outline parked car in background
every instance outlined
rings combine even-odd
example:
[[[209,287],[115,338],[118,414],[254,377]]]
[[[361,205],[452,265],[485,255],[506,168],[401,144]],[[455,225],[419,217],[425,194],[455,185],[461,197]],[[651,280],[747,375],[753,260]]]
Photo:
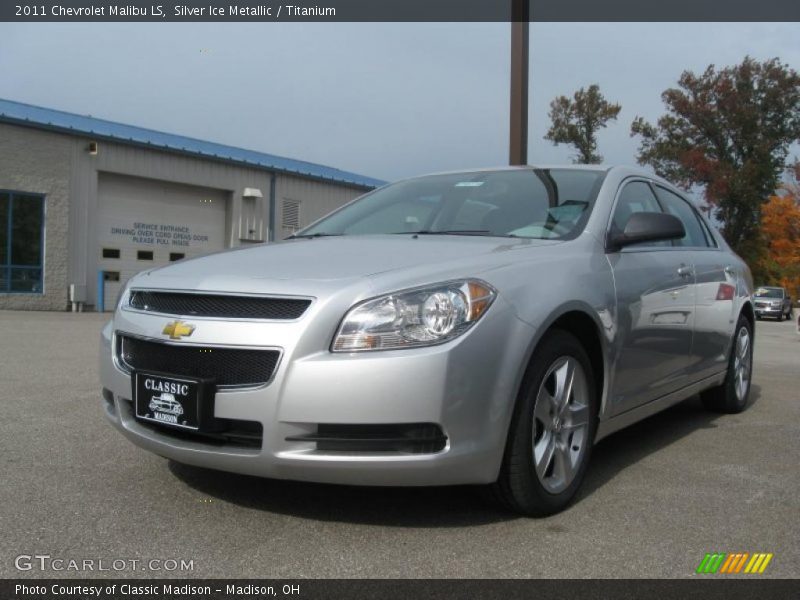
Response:
[[[793,310],[792,300],[785,288],[772,286],[761,286],[756,289],[753,295],[755,312],[758,319],[765,317],[775,318],[779,321],[792,318]]]
[[[418,177],[373,190],[280,243],[244,247],[147,271],[130,279],[99,342],[103,412],[128,440],[158,455],[192,465],[259,476],[354,485],[411,485],[485,484],[504,506],[527,515],[546,515],[565,508],[582,484],[595,441],[698,393],[709,410],[735,414],[747,408],[753,357],[754,315],[750,270],[677,188],[643,170],[624,167],[571,167],[490,169]],[[152,393],[133,381],[146,377],[159,390],[188,385],[181,429],[141,418]]]

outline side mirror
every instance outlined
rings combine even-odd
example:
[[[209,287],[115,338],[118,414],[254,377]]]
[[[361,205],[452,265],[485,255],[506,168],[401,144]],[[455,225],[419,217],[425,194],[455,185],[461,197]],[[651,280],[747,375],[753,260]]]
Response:
[[[623,232],[611,236],[610,243],[612,249],[617,250],[628,245],[644,242],[651,242],[684,238],[686,232],[681,220],[671,214],[651,212],[638,212],[632,214],[627,221]]]

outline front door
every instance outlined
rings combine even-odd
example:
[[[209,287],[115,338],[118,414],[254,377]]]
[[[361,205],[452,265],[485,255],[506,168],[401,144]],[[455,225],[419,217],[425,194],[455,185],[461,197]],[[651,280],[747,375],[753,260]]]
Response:
[[[617,339],[613,373],[611,405],[612,415],[625,412],[685,386],[695,319],[695,276],[691,253],[666,241],[631,245],[609,255],[617,292]],[[624,184],[619,194],[611,227],[622,230],[631,214],[638,212],[662,212],[651,186],[646,181],[634,180]]]

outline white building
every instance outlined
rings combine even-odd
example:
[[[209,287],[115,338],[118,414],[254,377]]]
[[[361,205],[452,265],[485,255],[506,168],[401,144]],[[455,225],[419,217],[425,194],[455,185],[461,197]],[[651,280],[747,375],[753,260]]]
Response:
[[[384,182],[375,179],[315,164],[0,99],[0,309],[65,310],[73,300],[92,308],[113,309],[121,285],[136,272],[173,261],[239,245],[277,240]]]

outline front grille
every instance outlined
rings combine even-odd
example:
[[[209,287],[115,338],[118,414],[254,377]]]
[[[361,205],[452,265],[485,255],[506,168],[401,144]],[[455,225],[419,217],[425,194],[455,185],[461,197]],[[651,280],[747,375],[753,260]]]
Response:
[[[271,379],[281,353],[276,350],[220,348],[197,345],[181,346],[143,340],[121,334],[118,338],[117,356],[120,362],[129,369],[158,372],[167,374],[201,378],[214,378],[218,387],[230,387],[253,386],[264,384]]]
[[[394,452],[418,454],[439,452],[446,447],[447,437],[439,425],[428,423],[412,423],[408,424],[319,424],[316,433],[286,437],[286,441],[314,441],[318,451],[350,452]]]
[[[311,303],[309,299],[259,297],[255,296],[240,296],[135,290],[130,294],[129,307],[144,311],[181,316],[196,316],[251,319],[286,320],[296,319],[303,315]]]
[[[778,309],[782,307],[780,304],[773,304],[769,302],[760,302],[756,301],[755,304],[756,308]]]

